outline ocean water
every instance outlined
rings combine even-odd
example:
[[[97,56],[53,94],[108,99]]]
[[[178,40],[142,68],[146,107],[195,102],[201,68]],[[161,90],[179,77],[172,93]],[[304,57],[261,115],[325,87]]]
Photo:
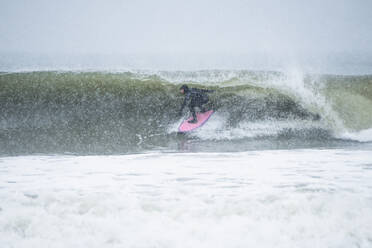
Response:
[[[0,75],[0,247],[243,247],[372,247],[372,128],[372,76],[368,74],[325,74],[305,73],[297,69],[282,71],[217,70],[161,71],[130,70],[124,71],[75,71],[57,70],[4,70]],[[178,134],[177,127],[190,114],[185,110],[182,117],[176,116],[183,99],[178,90],[184,82],[193,87],[214,89],[207,107],[216,111],[203,127],[189,134]]]
[[[372,141],[372,76],[366,75],[353,76],[306,74],[296,70],[286,72],[262,71],[218,71],[205,71],[115,72],[69,72],[59,71],[9,72],[0,74],[0,102],[1,106],[0,125],[0,154],[7,155],[46,154],[118,154],[159,150],[183,151],[189,149],[200,151],[242,151],[256,149],[301,148],[353,146]],[[183,117],[177,116],[183,97],[179,92],[179,86],[186,82],[192,87],[206,88],[215,90],[210,96],[210,101],[206,107],[215,110],[215,114],[202,129],[185,136],[177,134],[177,127],[189,114],[185,109]]]
[[[1,247],[203,247],[372,247],[372,162],[371,149],[291,149],[287,150],[263,150],[244,152],[210,153],[173,153],[155,152],[127,155],[82,156],[44,155],[5,157],[0,158],[0,237]]]

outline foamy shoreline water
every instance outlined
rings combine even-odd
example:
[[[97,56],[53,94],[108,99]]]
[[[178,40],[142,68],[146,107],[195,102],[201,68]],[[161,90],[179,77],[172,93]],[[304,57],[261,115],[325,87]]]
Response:
[[[371,150],[334,149],[330,150],[269,150],[234,153],[154,153],[119,156],[27,156],[0,158],[0,240],[3,247],[240,247],[370,247],[372,243],[371,229],[372,225],[372,161]]]

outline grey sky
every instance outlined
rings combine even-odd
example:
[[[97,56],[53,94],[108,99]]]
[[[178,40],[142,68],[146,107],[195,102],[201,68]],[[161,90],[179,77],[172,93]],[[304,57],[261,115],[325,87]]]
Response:
[[[297,53],[318,52],[372,52],[372,0],[325,0],[301,1],[289,0],[243,1],[235,0],[217,1],[188,0],[182,1],[160,0],[155,1],[133,0],[110,0],[106,1],[90,0],[0,0],[0,52],[66,53],[160,53],[189,52],[231,53],[250,52],[281,53],[292,52]]]

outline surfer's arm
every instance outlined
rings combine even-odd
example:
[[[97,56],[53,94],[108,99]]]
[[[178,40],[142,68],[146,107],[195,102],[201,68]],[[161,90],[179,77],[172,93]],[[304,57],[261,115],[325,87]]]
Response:
[[[204,93],[212,93],[216,91],[214,90],[202,89],[200,90]]]

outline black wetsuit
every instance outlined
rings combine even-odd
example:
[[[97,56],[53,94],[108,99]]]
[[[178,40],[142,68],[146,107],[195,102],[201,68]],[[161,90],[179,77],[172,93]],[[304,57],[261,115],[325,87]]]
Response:
[[[191,100],[188,106],[193,117],[193,120],[197,120],[196,114],[195,111],[195,107],[199,107],[201,110],[201,112],[205,112],[205,108],[202,105],[206,104],[209,100],[207,93],[209,93],[213,92],[213,90],[209,90],[193,88],[189,88],[191,89],[188,89],[184,92],[185,96],[185,98],[181,106],[180,113],[181,113],[183,109],[186,105],[189,100],[191,99]]]

